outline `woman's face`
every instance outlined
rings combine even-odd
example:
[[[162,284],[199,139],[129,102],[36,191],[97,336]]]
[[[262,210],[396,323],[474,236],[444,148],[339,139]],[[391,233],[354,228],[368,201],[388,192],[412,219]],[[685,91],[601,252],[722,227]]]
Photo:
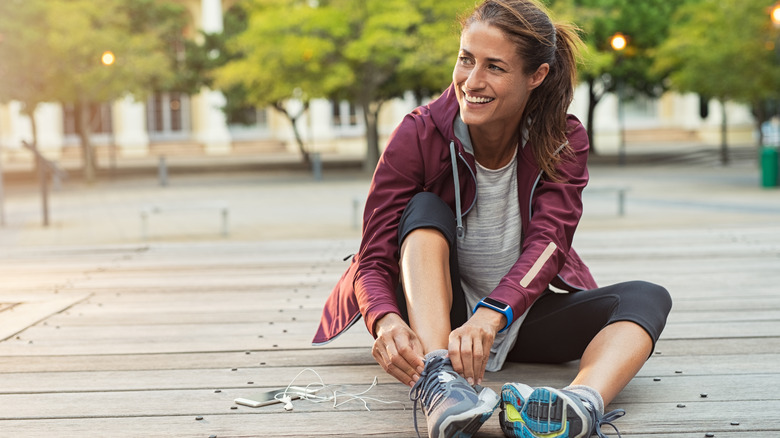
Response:
[[[515,44],[506,37],[502,31],[491,25],[480,22],[473,22],[462,31],[460,49],[453,75],[462,120],[471,127],[484,127],[516,131],[531,91],[541,83],[546,75],[549,68],[545,63],[532,75],[524,74],[523,61],[517,53]]]

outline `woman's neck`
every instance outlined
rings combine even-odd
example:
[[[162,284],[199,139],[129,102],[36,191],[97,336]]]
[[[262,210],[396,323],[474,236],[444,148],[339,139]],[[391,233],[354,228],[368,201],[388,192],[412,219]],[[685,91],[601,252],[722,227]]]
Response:
[[[481,165],[489,169],[499,169],[507,165],[515,156],[516,149],[518,145],[518,137],[516,133],[496,133],[482,132],[478,129],[470,129],[470,134],[476,161]]]

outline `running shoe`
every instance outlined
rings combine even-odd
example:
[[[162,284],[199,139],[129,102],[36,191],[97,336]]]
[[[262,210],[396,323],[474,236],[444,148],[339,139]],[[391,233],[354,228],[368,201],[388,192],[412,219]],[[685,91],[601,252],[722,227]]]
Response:
[[[501,395],[501,409],[499,413],[499,421],[504,434],[508,437],[523,437],[529,435],[523,435],[521,430],[524,423],[520,414],[526,401],[533,391],[533,387],[520,383],[508,383],[502,386]]]
[[[453,370],[450,359],[442,356],[436,356],[426,360],[424,369],[419,379],[410,390],[410,398],[414,403],[414,422],[418,437],[420,436],[417,421],[417,403],[420,402],[427,421],[429,438],[470,438],[492,414],[499,402],[499,396],[491,389],[478,386],[473,387],[461,376]]]
[[[524,438],[585,438],[595,434],[601,438],[608,438],[601,430],[601,426],[610,425],[620,438],[620,433],[611,422],[625,415],[625,410],[616,410],[601,416],[591,404],[591,403],[572,392],[545,387],[535,389],[529,393],[525,385],[511,383],[503,385],[502,392],[501,411],[499,415],[502,429],[507,437]]]

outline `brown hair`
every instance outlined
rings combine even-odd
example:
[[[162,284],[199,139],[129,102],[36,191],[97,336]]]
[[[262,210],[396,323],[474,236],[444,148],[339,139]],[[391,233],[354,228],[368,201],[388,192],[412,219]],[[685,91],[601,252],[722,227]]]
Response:
[[[476,21],[495,26],[517,45],[517,53],[524,62],[524,73],[531,75],[544,63],[549,64],[549,73],[542,83],[532,91],[521,120],[529,120],[528,133],[534,147],[533,153],[539,167],[550,179],[557,180],[557,165],[565,154],[571,151],[567,141],[567,125],[566,114],[573,97],[576,80],[576,64],[579,47],[582,43],[574,26],[552,22],[545,8],[533,0],[486,0],[460,22],[464,29]],[[562,144],[565,148],[558,153]]]

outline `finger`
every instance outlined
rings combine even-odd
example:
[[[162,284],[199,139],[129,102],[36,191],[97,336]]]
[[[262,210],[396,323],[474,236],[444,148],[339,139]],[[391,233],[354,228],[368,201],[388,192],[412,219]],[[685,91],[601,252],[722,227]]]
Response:
[[[484,352],[484,344],[481,342],[475,342],[473,348],[473,359],[474,381],[478,384],[480,384],[484,376],[485,358],[487,356]]]
[[[417,357],[408,339],[403,339],[402,341],[389,344],[386,349],[389,360],[389,365],[393,366],[401,373],[405,374],[407,377],[403,379],[404,383],[410,380],[415,381],[419,378],[416,363]]]
[[[463,369],[463,375],[471,386],[473,385],[475,380],[474,359],[474,350],[473,352],[474,345],[470,337],[461,337],[460,352]]]
[[[382,342],[378,338],[374,343],[372,349],[372,355],[377,363],[386,371],[388,371],[388,367],[389,361],[386,355],[386,348]]]
[[[414,378],[410,376],[392,363],[388,365],[387,373],[403,384],[409,386],[413,386],[415,382],[419,379],[419,375]]]
[[[448,347],[448,354],[454,371],[461,375],[463,375],[464,368],[460,350],[461,346],[461,342],[459,337],[452,337],[449,342]]]
[[[422,345],[417,338],[409,339],[409,343],[402,348],[398,349],[401,355],[413,370],[414,373],[419,374],[423,372],[424,368],[424,358]]]
[[[389,347],[378,339],[376,340],[372,349],[372,354],[379,365],[383,368],[385,372],[404,384],[411,386],[415,382],[418,377],[416,375],[412,376],[405,372],[395,364],[392,362],[391,355],[389,352]]]

